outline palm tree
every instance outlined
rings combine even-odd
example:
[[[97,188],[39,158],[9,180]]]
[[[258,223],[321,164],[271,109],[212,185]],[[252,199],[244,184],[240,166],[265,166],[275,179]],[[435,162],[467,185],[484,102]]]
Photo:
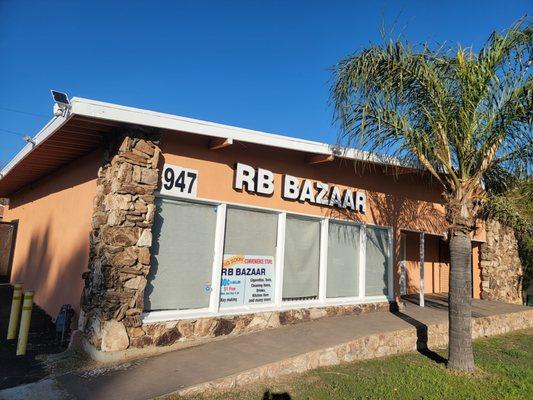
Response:
[[[416,164],[429,172],[441,186],[447,221],[451,264],[449,295],[449,368],[470,371],[474,369],[471,333],[471,235],[476,226],[478,211],[484,199],[483,176],[496,168],[514,174],[521,171],[531,172],[533,104],[533,81],[529,69],[532,63],[533,27],[524,18],[502,33],[493,33],[478,53],[471,48],[433,49],[427,44],[415,47],[402,40],[389,41],[381,45],[376,45],[340,61],[335,67],[331,95],[336,117],[341,127],[339,138],[341,144],[396,156],[410,165]]]

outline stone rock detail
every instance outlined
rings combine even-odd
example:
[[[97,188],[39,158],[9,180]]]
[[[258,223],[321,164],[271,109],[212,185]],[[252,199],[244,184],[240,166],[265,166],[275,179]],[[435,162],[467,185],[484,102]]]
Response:
[[[160,154],[159,139],[156,134],[139,129],[122,131],[110,136],[105,146],[103,165],[98,172],[96,195],[94,199],[94,208],[90,246],[89,271],[83,274],[85,284],[81,301],[83,318],[80,318],[80,328],[84,333],[85,338],[95,347],[104,351],[124,350],[131,345],[140,344],[144,339],[140,339],[141,313],[143,309],[144,289],[147,283],[146,277],[150,267],[150,248],[152,240],[151,230],[155,212],[154,195],[158,182],[158,166]],[[156,345],[166,345],[172,343],[182,335],[177,331],[160,338]]]
[[[111,321],[105,321],[102,331],[101,347],[103,351],[116,351],[125,350],[129,345],[129,338],[125,328],[123,324],[117,321],[111,320]]]
[[[140,348],[150,346],[164,346],[179,342],[192,342],[228,335],[232,336],[274,328],[284,325],[297,323],[334,315],[357,315],[377,311],[389,311],[391,305],[387,302],[345,306],[335,306],[323,308],[299,309],[284,311],[277,311],[239,315],[227,317],[217,317],[146,324],[138,328],[128,328],[128,334],[131,340],[130,347]]]
[[[175,393],[179,396],[189,396],[199,394],[205,394],[211,391],[229,390],[237,387],[286,375],[337,364],[375,358],[416,351],[419,344],[419,340],[416,327],[406,329],[381,333],[360,338],[328,348],[321,349],[255,368],[209,382],[203,383],[186,388]],[[521,312],[474,318],[472,329],[473,338],[487,337],[533,327],[533,309]],[[448,323],[439,323],[428,326],[428,338],[427,347],[431,349],[447,347],[448,341]]]
[[[518,252],[518,246],[513,229],[501,224],[497,221],[489,220],[486,227],[487,231],[487,242],[482,244],[480,255],[482,289],[481,298],[487,300],[495,300],[508,303],[519,304],[523,304],[522,293],[522,267]]]

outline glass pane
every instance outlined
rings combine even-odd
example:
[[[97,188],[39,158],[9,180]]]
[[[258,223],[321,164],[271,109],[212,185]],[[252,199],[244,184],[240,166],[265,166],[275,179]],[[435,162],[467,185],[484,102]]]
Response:
[[[314,299],[318,297],[319,277],[320,229],[320,222],[291,216],[287,216],[286,222],[285,245],[284,270],[283,275],[283,300],[295,300]]]
[[[232,208],[227,208],[226,226],[220,297],[220,308],[270,303],[274,302],[274,286],[275,266],[274,262],[276,250],[278,214]]]
[[[360,230],[359,226],[348,224],[338,223],[330,221],[329,225],[328,240],[327,285],[326,295],[328,298],[345,297],[352,297],[358,295],[359,247],[359,240]]]
[[[210,294],[208,289],[211,285],[216,221],[216,206],[157,198],[153,232],[152,260],[147,286],[145,290],[145,310],[157,310],[194,309],[209,307]]]
[[[365,296],[388,295],[388,265],[389,257],[388,253],[389,247],[389,237],[387,229],[372,227],[367,227],[366,232],[366,249]]]

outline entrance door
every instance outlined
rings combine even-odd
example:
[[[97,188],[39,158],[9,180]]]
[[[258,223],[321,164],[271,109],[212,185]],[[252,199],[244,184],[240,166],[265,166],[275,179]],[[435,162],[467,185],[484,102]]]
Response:
[[[0,221],[0,282],[4,283],[9,282],[10,278],[12,263],[15,241],[16,236],[17,222],[4,222]]]

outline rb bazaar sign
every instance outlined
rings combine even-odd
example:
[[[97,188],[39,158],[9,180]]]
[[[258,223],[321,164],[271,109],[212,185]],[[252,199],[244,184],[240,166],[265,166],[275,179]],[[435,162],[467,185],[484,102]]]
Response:
[[[362,213],[366,212],[366,196],[364,192],[358,191],[355,192],[347,188],[342,194],[340,189],[336,186],[331,186],[326,183],[304,179],[300,182],[299,178],[289,175],[283,174],[282,197],[287,200],[293,200],[303,202],[307,202],[311,204],[342,208]],[[240,191],[245,190],[250,193],[255,193],[268,196],[274,194],[274,176],[271,171],[261,168],[254,168],[246,164],[238,163],[235,166],[234,181],[233,185],[234,189]]]

